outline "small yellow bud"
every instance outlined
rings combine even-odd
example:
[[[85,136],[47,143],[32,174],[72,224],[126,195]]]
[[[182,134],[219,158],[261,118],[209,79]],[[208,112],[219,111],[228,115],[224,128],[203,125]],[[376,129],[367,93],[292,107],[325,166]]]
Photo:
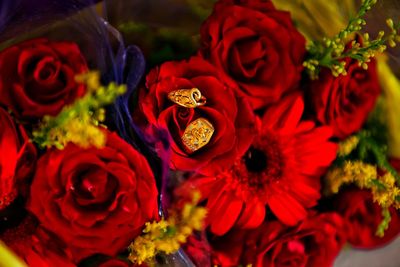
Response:
[[[388,39],[388,43],[391,48],[392,46],[392,48],[396,46],[396,42],[391,38],[392,39]]]
[[[357,18],[356,24],[359,25],[363,24],[364,22],[365,21],[361,18],[359,18],[358,20]]]
[[[324,41],[326,46],[328,47],[331,46],[332,42],[330,39],[327,39]]]
[[[393,29],[394,25],[393,20],[390,18],[389,17],[386,21],[386,25],[387,24],[389,28]]]
[[[386,49],[387,47],[385,45],[381,45],[378,49],[378,52],[383,53]]]
[[[346,156],[350,154],[357,146],[359,143],[359,137],[357,136],[351,136],[339,144],[338,155],[341,156]]]

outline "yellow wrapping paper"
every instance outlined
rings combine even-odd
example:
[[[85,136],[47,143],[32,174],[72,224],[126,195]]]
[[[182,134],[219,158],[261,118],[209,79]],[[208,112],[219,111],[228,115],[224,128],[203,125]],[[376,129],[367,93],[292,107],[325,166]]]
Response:
[[[27,267],[27,265],[12,252],[4,243],[0,241],[0,267]]]

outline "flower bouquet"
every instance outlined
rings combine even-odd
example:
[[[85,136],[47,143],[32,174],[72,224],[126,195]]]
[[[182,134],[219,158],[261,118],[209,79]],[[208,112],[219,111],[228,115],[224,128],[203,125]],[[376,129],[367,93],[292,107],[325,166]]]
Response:
[[[399,120],[400,82],[392,70],[396,65],[396,45],[400,40],[400,22],[390,16],[377,23],[376,14],[385,10],[380,0],[351,1],[225,0],[152,2],[115,0],[98,3],[80,0],[33,2],[21,0],[0,3],[0,241],[0,266],[277,266],[333,266],[337,257],[347,244],[357,249],[372,249],[384,246],[395,240],[400,231],[400,157]]]

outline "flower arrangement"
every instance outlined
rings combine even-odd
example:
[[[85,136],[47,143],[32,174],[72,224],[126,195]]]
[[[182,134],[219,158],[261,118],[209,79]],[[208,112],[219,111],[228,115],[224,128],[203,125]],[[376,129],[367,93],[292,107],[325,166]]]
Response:
[[[5,0],[0,21],[0,266],[100,266],[104,267],[131,266],[332,266],[346,243],[356,248],[371,249],[383,246],[397,238],[400,232],[400,142],[397,132],[400,127],[399,110],[400,82],[390,66],[388,49],[400,41],[400,22],[394,17],[384,19],[387,29],[369,32],[368,16],[380,2],[373,0],[352,1],[222,0],[201,2],[186,0],[184,6],[203,21],[196,37],[189,38],[179,31],[151,28],[151,24],[130,20],[116,24],[121,33],[98,15],[99,9],[110,9],[113,5],[106,1],[94,7],[91,1],[40,1],[35,5],[22,0],[15,3]],[[123,40],[137,35],[141,37],[136,46],[125,46]],[[26,30],[21,30],[26,21],[32,22]],[[120,1],[123,7],[130,7],[126,1]]]

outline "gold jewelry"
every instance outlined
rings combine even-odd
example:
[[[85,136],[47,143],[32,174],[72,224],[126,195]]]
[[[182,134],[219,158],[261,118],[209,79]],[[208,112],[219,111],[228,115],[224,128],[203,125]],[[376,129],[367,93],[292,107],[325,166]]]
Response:
[[[206,103],[206,98],[203,96],[198,88],[194,88],[190,89],[181,89],[173,91],[168,94],[168,98],[173,102],[181,106],[188,108],[194,108],[205,105]]]
[[[186,128],[181,138],[184,144],[188,151],[188,152],[192,153],[198,150],[208,144],[214,132],[214,127],[209,121],[204,118],[198,118],[190,123]]]

